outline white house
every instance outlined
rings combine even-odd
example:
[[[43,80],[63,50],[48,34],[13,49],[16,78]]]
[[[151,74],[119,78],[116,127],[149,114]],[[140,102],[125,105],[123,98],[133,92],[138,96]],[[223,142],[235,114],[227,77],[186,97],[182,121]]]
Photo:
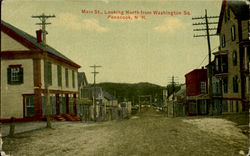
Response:
[[[48,78],[51,107],[52,109],[52,114],[76,113],[76,97],[78,93],[78,86],[77,73],[80,66],[59,52],[48,45],[44,52],[38,30],[38,37],[36,38],[9,24],[1,20],[1,74],[1,119],[2,121],[10,119],[12,117],[23,120],[40,120],[45,114],[45,101],[44,94],[46,91],[44,85],[44,57],[47,53],[48,65]]]

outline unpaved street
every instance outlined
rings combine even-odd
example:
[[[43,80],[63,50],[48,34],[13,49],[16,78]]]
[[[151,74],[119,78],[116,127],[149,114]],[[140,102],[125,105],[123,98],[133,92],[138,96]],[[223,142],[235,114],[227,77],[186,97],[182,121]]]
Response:
[[[14,138],[4,138],[4,150],[7,154],[18,155],[31,155],[42,156],[46,155],[51,156],[67,155],[71,156],[78,155],[109,155],[113,156],[126,155],[153,155],[157,156],[162,155],[166,155],[173,156],[178,155],[183,156],[192,155],[230,156],[240,155],[240,151],[246,154],[248,150],[248,137],[242,134],[239,128],[236,128],[233,122],[227,120],[215,118],[194,117],[178,118],[170,118],[164,117],[164,115],[151,109],[142,113],[132,117],[128,120],[103,122],[97,123],[83,123],[77,122],[70,124],[59,125],[52,129],[43,129],[27,133],[19,134]]]

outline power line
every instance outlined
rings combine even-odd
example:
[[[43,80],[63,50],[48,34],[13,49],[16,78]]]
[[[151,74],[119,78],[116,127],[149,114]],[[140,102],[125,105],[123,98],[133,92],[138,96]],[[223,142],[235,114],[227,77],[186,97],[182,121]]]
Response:
[[[209,25],[214,24],[218,24],[218,22],[209,22],[208,19],[215,18],[219,18],[219,16],[207,16],[207,11],[205,8],[205,16],[201,17],[196,17],[191,19],[194,20],[203,20],[204,18],[205,22],[192,23],[194,24],[192,25],[204,25],[206,26],[205,31],[206,29],[206,34],[204,35],[194,35],[194,37],[205,37],[207,38],[208,50],[208,60],[209,82],[209,96],[211,100],[210,101],[210,111],[211,109],[212,107],[213,109],[213,103],[212,90],[213,92],[212,87],[212,75],[211,58],[211,51],[210,40],[210,36],[214,36],[218,35],[216,33],[212,34],[210,34],[210,31],[217,30],[213,28],[209,28]],[[205,29],[197,29],[194,31],[202,31]],[[211,111],[210,113],[212,113]]]
[[[203,60],[197,68],[199,68],[203,62],[204,62],[208,55],[208,53]],[[220,47],[218,46],[214,48],[210,51],[213,52],[216,48]]]

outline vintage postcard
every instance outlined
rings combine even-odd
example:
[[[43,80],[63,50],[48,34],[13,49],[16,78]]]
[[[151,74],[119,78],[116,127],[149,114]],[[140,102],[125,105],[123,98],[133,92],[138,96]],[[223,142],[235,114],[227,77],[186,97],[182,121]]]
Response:
[[[125,156],[164,155],[174,156],[183,155],[198,156],[249,155],[249,111],[250,89],[249,10],[249,0],[70,0],[1,0],[1,98],[0,116],[1,126],[1,155],[26,156],[97,155]]]

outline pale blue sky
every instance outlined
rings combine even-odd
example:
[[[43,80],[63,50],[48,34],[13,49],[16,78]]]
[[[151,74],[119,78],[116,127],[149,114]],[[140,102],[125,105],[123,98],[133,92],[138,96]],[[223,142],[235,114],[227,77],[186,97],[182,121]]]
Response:
[[[194,30],[192,17],[200,16],[204,15],[206,8],[209,15],[219,15],[221,4],[221,0],[210,0],[180,1],[156,0],[152,1],[148,0],[128,0],[114,1],[110,0],[96,1],[85,0],[85,1],[74,0],[70,1],[58,0],[49,1],[30,0],[9,0],[2,3],[2,19],[11,24],[35,36],[35,30],[41,28],[35,24],[39,20],[31,18],[32,15],[38,15],[44,12],[46,14],[55,14],[56,18],[49,20],[52,24],[47,27],[47,43],[83,67],[79,71],[85,71],[89,82],[93,82],[92,70],[89,66],[95,64],[104,66],[97,70],[101,73],[97,75],[97,82],[125,82],[129,83],[148,82],[166,86],[170,77],[173,75],[177,76],[181,84],[185,81],[184,75],[199,66],[204,58],[208,54],[207,42],[206,38],[193,38]],[[123,11],[128,10],[132,11],[136,10],[152,11],[156,10],[161,11],[181,11],[182,15],[171,16],[169,15],[146,15],[146,20],[114,20],[106,18],[109,15],[83,14],[80,12],[84,9],[90,10],[111,11]],[[218,37],[211,37],[211,47],[213,49],[219,45]],[[192,15],[183,15],[183,11],[189,11]],[[203,62],[203,66],[207,64],[207,59]]]

